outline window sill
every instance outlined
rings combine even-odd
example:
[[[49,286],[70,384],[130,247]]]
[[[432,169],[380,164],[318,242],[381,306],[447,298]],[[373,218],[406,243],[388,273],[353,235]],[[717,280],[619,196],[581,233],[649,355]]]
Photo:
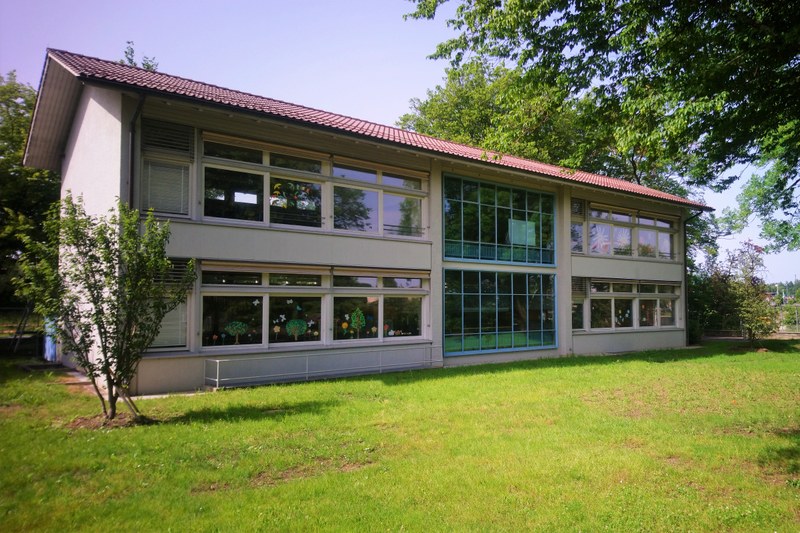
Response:
[[[578,330],[572,330],[572,336],[581,336],[617,334],[636,334],[647,333],[683,331],[685,328],[674,326],[664,326],[662,327],[648,327],[630,328],[608,329]]]
[[[418,243],[431,245],[432,241],[424,237],[413,237],[394,235],[380,235],[376,233],[356,232],[348,231],[277,224],[270,225],[264,222],[231,220],[218,218],[207,218],[199,220],[179,215],[167,214],[157,214],[158,218],[166,220],[174,220],[182,223],[202,226],[236,228],[251,230],[255,229],[275,232],[320,235],[364,239],[387,240]]]

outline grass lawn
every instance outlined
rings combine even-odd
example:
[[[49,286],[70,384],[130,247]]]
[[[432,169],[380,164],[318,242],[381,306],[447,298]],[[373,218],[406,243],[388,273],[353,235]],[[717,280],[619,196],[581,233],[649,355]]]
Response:
[[[142,400],[139,405],[157,424],[106,429],[73,429],[74,419],[94,415],[100,407],[95,397],[75,393],[54,374],[21,372],[11,360],[0,360],[0,529],[4,531],[204,531],[253,530],[426,531],[502,530],[585,531],[800,531],[800,344],[775,341],[763,352],[744,351],[737,344],[719,343],[692,350],[650,352],[620,356],[564,359],[404,373]]]

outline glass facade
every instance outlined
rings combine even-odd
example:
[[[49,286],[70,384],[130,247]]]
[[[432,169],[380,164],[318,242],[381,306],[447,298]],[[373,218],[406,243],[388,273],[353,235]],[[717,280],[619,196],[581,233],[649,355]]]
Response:
[[[447,175],[444,182],[444,205],[443,210],[444,232],[444,255],[446,259],[459,259],[483,261],[555,265],[554,219],[555,215],[554,197],[550,194],[480,182]]]
[[[555,331],[555,275],[484,271],[473,271],[449,269],[444,271],[444,311],[445,355],[453,355],[489,351],[554,347],[556,342]]]

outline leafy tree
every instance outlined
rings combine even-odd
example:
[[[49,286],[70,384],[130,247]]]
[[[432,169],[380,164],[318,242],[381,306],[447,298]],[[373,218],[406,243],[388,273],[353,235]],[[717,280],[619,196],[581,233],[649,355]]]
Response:
[[[169,237],[169,224],[157,222],[151,211],[141,225],[139,213],[121,202],[105,218],[86,214],[80,197],[76,202],[69,194],[62,202],[54,204],[45,223],[46,239],[41,241],[25,237],[25,250],[19,261],[21,276],[17,281],[20,294],[35,302],[35,310],[53,321],[62,347],[87,374],[101,402],[104,415],[110,420],[116,416],[117,401],[120,397],[137,419],[142,415],[130,397],[130,387],[143,353],[159,334],[163,317],[184,301],[195,277],[193,260],[184,273],[175,272],[165,250]],[[105,398],[100,390],[103,385],[106,389]]]
[[[398,126],[422,133],[482,147],[488,150],[512,154],[621,178],[685,197],[694,192],[679,175],[673,161],[655,141],[650,146],[629,137],[622,126],[637,117],[627,117],[617,102],[602,102],[593,92],[571,98],[555,87],[524,82],[521,69],[508,69],[501,66],[491,67],[485,61],[476,60],[448,69],[444,84],[428,91],[426,100],[415,99],[411,101],[412,110],[399,119]],[[691,258],[699,248],[711,254],[716,254],[716,237],[720,233],[715,216],[705,215],[691,220],[688,228]]]
[[[731,264],[727,262],[723,263],[719,261],[717,257],[713,256],[700,267],[691,266],[688,278],[688,318],[689,342],[699,342],[705,332],[714,331],[741,331],[741,321],[737,296],[734,290],[734,273],[731,268]]]
[[[745,242],[741,248],[731,255],[730,262],[735,266],[736,272],[733,291],[737,298],[738,312],[748,339],[753,343],[777,330],[779,325],[779,308],[767,297],[768,287],[760,275],[764,270],[763,257],[764,249],[750,242]]]
[[[22,245],[20,234],[27,234],[36,239],[42,239],[41,224],[51,203],[58,199],[60,184],[59,176],[51,172],[23,167],[22,162],[37,92],[28,85],[17,82],[15,71],[10,71],[5,78],[0,74],[0,300],[7,305],[15,299],[11,279],[17,274],[16,264]]]
[[[450,58],[456,66],[472,58],[508,64],[519,70],[521,83],[525,87],[551,86],[574,100],[589,97],[595,103],[595,124],[613,124],[614,134],[625,155],[667,164],[673,174],[689,176],[691,183],[724,190],[740,177],[731,173],[735,165],[756,165],[767,172],[755,178],[748,195],[743,196],[738,218],[761,217],[765,236],[773,239],[773,247],[800,248],[800,208],[796,192],[800,177],[800,70],[797,44],[800,40],[800,1],[774,2],[765,0],[722,2],[700,2],[685,0],[588,0],[534,0],[506,2],[478,0],[460,0],[455,17],[447,22],[459,35],[440,44],[433,57]],[[433,18],[444,0],[417,0],[413,18]]]
[[[135,59],[134,41],[126,41],[126,48],[124,52],[124,59],[120,60],[119,63],[124,65],[143,68],[143,69],[154,72],[158,70],[158,63],[155,57],[151,57],[143,56],[141,64],[138,64]]]

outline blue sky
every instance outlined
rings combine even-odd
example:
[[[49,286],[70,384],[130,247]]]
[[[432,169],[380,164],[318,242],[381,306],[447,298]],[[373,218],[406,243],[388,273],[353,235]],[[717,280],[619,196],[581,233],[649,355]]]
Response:
[[[0,6],[0,74],[16,69],[18,79],[37,88],[48,46],[107,59],[121,58],[128,40],[134,41],[137,57],[155,56],[163,72],[385,124],[394,124],[398,117],[409,110],[410,98],[424,98],[426,90],[441,82],[447,62],[426,59],[440,42],[452,35],[441,16],[433,21],[402,20],[414,5],[406,0],[230,0],[226,2],[150,0],[132,2],[87,0],[5,0]],[[767,256],[768,281],[788,281],[800,274],[800,251]],[[735,201],[735,190],[722,195],[706,194],[705,201],[719,210]],[[751,239],[757,242],[757,228],[751,228],[747,234],[722,241],[723,247],[736,248],[741,240]],[[452,13],[454,6],[446,4],[444,14]]]

